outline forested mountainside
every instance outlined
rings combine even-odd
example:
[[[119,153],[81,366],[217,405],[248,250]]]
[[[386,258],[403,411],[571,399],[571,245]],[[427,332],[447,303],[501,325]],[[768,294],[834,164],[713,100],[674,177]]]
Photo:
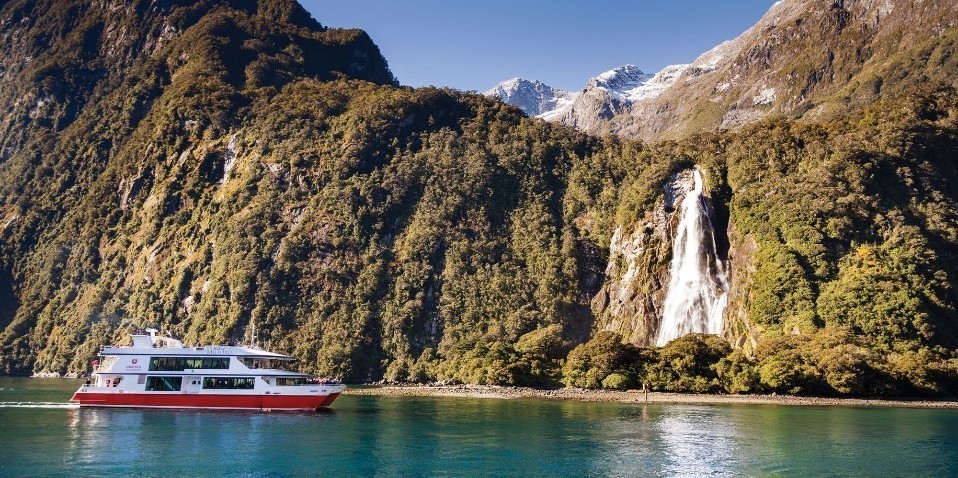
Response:
[[[240,342],[254,326],[263,344],[296,357],[307,371],[352,380],[455,380],[476,383],[633,387],[644,381],[661,390],[859,394],[949,394],[958,391],[956,278],[958,274],[958,94],[945,82],[893,94],[828,123],[767,121],[734,133],[700,135],[677,142],[644,143],[592,136],[536,119],[500,102],[452,90],[399,87],[373,42],[361,31],[325,29],[292,0],[87,2],[8,2],[0,8],[2,129],[0,137],[0,372],[84,373],[100,345],[122,341],[127,331],[153,325],[193,343]],[[655,306],[672,253],[668,227],[677,220],[665,194],[676,176],[694,167],[702,171],[731,285],[722,337],[691,334],[660,347],[649,346],[661,315]]]

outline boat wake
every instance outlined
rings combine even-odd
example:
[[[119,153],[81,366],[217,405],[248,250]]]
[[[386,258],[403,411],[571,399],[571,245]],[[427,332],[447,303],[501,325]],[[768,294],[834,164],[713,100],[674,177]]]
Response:
[[[72,409],[79,408],[78,404],[62,402],[0,402],[0,408],[37,408],[60,409]]]

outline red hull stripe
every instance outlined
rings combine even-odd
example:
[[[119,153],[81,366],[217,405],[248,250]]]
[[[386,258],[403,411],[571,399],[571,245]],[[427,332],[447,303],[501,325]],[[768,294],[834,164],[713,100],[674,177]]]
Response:
[[[79,402],[80,406],[111,407],[187,408],[244,409],[305,410],[328,406],[338,397],[338,393],[322,395],[242,395],[185,394],[133,393],[99,393],[77,392],[70,401]]]

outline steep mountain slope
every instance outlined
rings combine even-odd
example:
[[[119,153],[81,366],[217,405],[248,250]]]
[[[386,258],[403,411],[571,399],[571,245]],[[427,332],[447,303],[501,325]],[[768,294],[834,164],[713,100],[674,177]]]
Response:
[[[958,392],[956,293],[958,232],[958,96],[953,88],[924,88],[888,94],[851,116],[816,124],[770,120],[737,133],[701,135],[684,141],[647,144],[592,136],[530,117],[498,101],[448,90],[399,88],[373,42],[360,31],[324,29],[292,1],[60,2],[6,2],[0,9],[2,62],[0,125],[0,366],[4,373],[84,373],[99,347],[135,328],[155,325],[195,344],[240,341],[254,326],[271,348],[293,354],[308,371],[355,380],[459,380],[472,383],[539,384],[627,387],[646,382],[661,390],[856,394]],[[702,171],[731,278],[724,339],[688,335],[660,348],[643,348],[660,323],[656,305],[671,254],[676,178],[695,165]],[[638,95],[653,79],[597,78],[594,90]]]
[[[922,58],[921,51],[934,45],[943,46],[953,43],[958,25],[958,4],[950,1],[886,0],[841,1],[789,0],[775,4],[761,21],[738,38],[722,46],[712,69],[684,76],[673,88],[652,102],[637,105],[626,118],[610,122],[608,130],[634,137],[674,137],[698,131],[734,128],[770,116],[825,118],[874,101],[880,92],[889,94],[938,77],[952,84],[956,81],[954,60],[939,56],[906,72],[886,70],[888,62],[900,57]],[[942,70],[953,72],[941,77]]]
[[[271,2],[241,2],[230,8],[226,1],[178,1],[121,3],[97,2],[12,1],[4,4],[2,22],[5,54],[0,61],[0,101],[6,113],[3,120],[4,142],[0,146],[0,157],[6,158],[23,147],[28,135],[38,131],[62,131],[72,124],[88,104],[131,82],[142,88],[158,88],[164,84],[145,84],[155,80],[167,83],[176,75],[217,77],[235,88],[259,86],[279,86],[300,75],[328,79],[342,75],[382,83],[395,82],[383,58],[364,32],[357,30],[325,30],[292,0]],[[145,92],[143,102],[156,97]]]
[[[828,119],[872,102],[884,94],[895,94],[922,84],[937,83],[955,85],[958,68],[953,52],[958,41],[958,4],[948,0],[852,0],[835,2],[822,0],[784,0],[776,3],[757,24],[735,39],[717,46],[688,65],[674,65],[657,74],[671,78],[667,85],[655,89],[654,95],[623,98],[600,91],[590,93],[591,83],[579,97],[575,107],[542,116],[593,133],[613,133],[627,137],[647,139],[676,138],[699,132],[732,129],[770,117]]]
[[[301,358],[306,368],[360,380],[389,373],[406,377],[409,360],[473,350],[471,343],[507,343],[540,326],[556,324],[572,338],[589,334],[588,302],[595,286],[585,284],[591,256],[577,251],[591,246],[562,218],[563,182],[573,158],[584,157],[601,144],[577,134],[521,119],[517,110],[449,91],[398,89],[377,49],[361,31],[324,30],[293,2],[263,0],[241,3],[10,2],[3,6],[5,45],[3,161],[0,165],[0,283],[3,300],[0,362],[7,373],[84,371],[98,347],[135,327],[157,325],[195,343],[239,340],[254,322],[266,341]]]

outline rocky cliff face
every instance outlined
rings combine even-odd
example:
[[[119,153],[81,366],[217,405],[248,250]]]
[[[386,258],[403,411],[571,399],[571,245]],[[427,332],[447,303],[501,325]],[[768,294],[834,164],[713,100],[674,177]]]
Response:
[[[680,220],[678,206],[694,186],[691,170],[682,170],[671,177],[664,185],[652,208],[630,228],[618,226],[611,237],[609,251],[609,261],[605,271],[606,283],[592,301],[599,329],[618,333],[627,341],[640,346],[654,345],[656,341],[669,281],[669,268],[676,226]]]
[[[676,225],[681,221],[679,206],[685,197],[693,188],[692,170],[686,169],[674,174],[665,182],[653,206],[630,228],[616,227],[610,240],[608,263],[605,270],[605,283],[592,302],[598,329],[618,333],[626,341],[639,346],[654,345],[662,322],[665,300],[668,293],[670,266]],[[719,217],[713,208],[713,226],[720,257],[728,273],[729,294],[728,303],[723,315],[723,337],[735,346],[751,354],[761,339],[764,328],[748,319],[748,306],[753,290],[758,245],[754,237],[743,233],[725,217]],[[706,197],[708,204],[720,199]],[[727,211],[724,204],[718,210]]]
[[[665,287],[668,280],[668,265],[658,258],[667,257],[670,244],[668,233],[669,217],[662,212],[646,219],[641,227],[624,234],[621,226],[617,227],[611,239],[609,254],[610,259],[605,271],[605,284],[592,301],[592,306],[597,318],[597,329],[615,332],[621,335],[625,341],[638,345],[654,345],[666,292]]]

